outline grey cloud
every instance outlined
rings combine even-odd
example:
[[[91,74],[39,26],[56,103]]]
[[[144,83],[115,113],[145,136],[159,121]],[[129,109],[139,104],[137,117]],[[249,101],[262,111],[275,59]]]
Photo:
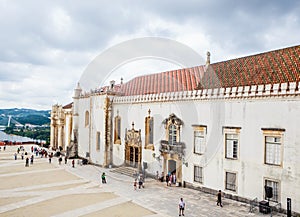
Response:
[[[254,52],[258,50],[269,49],[263,46],[267,43],[263,40],[263,36],[274,24],[279,23],[288,15],[291,14],[299,18],[300,14],[300,2],[295,0],[293,1],[268,0],[264,1],[257,0],[251,1],[230,0],[226,1],[189,1],[188,3],[185,1],[176,1],[168,0],[166,1],[155,1],[147,2],[145,8],[153,13],[171,21],[179,23],[183,23],[192,20],[196,30],[201,31],[211,37],[211,39],[214,43],[218,43],[226,49],[230,49],[233,52],[243,53],[247,51],[250,52]],[[285,40],[287,45],[292,43],[295,41],[289,41],[288,36]],[[300,28],[300,21],[295,29]]]
[[[152,36],[165,37],[175,40],[184,36],[195,33],[204,35],[205,42],[193,42],[193,44],[205,45],[212,53],[212,60],[218,52],[219,59],[224,60],[230,57],[255,53],[288,46],[299,43],[300,25],[300,2],[295,0],[288,1],[272,0],[262,0],[242,1],[238,0],[216,1],[192,0],[188,1],[172,0],[135,1],[121,0],[112,2],[107,0],[96,1],[63,0],[44,1],[29,0],[25,1],[0,1],[0,83],[1,97],[11,97],[16,101],[25,102],[30,104],[30,100],[38,105],[48,105],[57,99],[66,100],[84,69],[94,57],[108,47],[112,42],[119,43],[123,39],[131,39],[136,36]],[[33,74],[38,76],[33,77],[33,82],[42,81],[44,89],[37,85],[28,87],[29,83],[23,82],[30,79]],[[6,89],[1,87],[10,84],[15,85],[17,89]],[[19,88],[29,88],[17,95],[18,85],[25,85]],[[198,40],[194,37],[186,37],[190,40]],[[178,26],[183,28],[174,29],[172,25]],[[159,27],[150,27],[154,23]],[[156,22],[161,19],[164,23]],[[61,83],[57,82],[59,76]],[[290,16],[294,19],[292,23]],[[50,100],[45,100],[48,96]]]

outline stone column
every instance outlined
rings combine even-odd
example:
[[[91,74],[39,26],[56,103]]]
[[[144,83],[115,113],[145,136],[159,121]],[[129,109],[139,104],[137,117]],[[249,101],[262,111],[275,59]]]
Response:
[[[55,126],[53,122],[53,119],[51,119],[51,123],[50,136],[50,147],[53,148],[55,143]]]
[[[70,144],[71,143],[72,131],[72,114],[70,113],[68,113],[68,118],[69,116],[68,122],[69,120],[68,125],[68,137],[66,147],[67,150],[67,148]]]
[[[180,183],[182,182],[182,161],[180,160],[176,160],[176,172],[177,182],[181,182]]]
[[[62,141],[63,137],[62,126],[60,123],[58,126],[58,137],[57,135],[58,139],[57,144],[57,148],[62,147],[63,146]]]
[[[113,159],[112,153],[113,155],[112,137],[112,113],[111,102],[109,97],[108,96],[105,100],[105,105],[104,109],[105,113],[105,144],[104,161],[103,166],[106,167],[113,163]]]

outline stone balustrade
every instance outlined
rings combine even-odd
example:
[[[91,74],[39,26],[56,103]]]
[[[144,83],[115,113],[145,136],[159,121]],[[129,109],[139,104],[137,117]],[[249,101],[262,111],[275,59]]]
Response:
[[[159,149],[161,153],[176,154],[180,155],[180,156],[184,155],[185,144],[181,142],[177,142],[173,144],[169,144],[169,142],[165,140],[161,140],[160,144],[160,148]]]
[[[272,84],[262,85],[257,85],[237,87],[206,89],[189,91],[173,92],[162,93],[154,94],[136,95],[130,96],[116,96],[114,99],[114,103],[133,103],[156,102],[172,101],[195,100],[202,100],[225,99],[253,98],[284,96],[293,96],[300,95],[300,83],[293,82],[289,83],[285,83],[270,85]]]

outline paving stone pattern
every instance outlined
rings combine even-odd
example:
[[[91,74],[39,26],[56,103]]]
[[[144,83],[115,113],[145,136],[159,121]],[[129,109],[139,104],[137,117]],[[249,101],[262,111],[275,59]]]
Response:
[[[10,179],[11,185],[5,185],[5,189],[0,188],[0,216],[42,216],[39,213],[33,212],[29,215],[23,215],[22,210],[32,206],[43,207],[48,209],[55,209],[48,216],[54,216],[59,217],[68,216],[72,217],[77,216],[87,216],[108,208],[124,204],[133,203],[152,214],[144,216],[147,217],[169,217],[178,216],[178,203],[181,196],[186,203],[185,217],[220,217],[271,216],[262,214],[257,211],[254,213],[249,213],[249,205],[228,199],[223,199],[223,208],[216,205],[216,196],[208,194],[191,189],[173,186],[168,188],[165,183],[162,183],[150,178],[146,178],[145,183],[145,188],[134,190],[133,184],[134,178],[111,171],[114,169],[107,169],[92,165],[79,165],[77,159],[75,167],[73,169],[70,161],[66,164],[59,165],[57,158],[53,158],[50,166],[48,159],[44,158],[36,157],[33,164],[28,168],[24,167],[25,163],[20,159],[14,160],[13,155],[15,151],[16,147],[7,147],[6,151],[1,150],[0,155],[0,180]],[[47,203],[61,197],[65,198],[65,202],[74,200],[75,196],[79,194],[86,195],[98,194],[100,195],[106,192],[115,195],[114,198],[104,199],[100,201],[96,199],[92,199],[81,205],[80,201],[76,201],[75,207],[62,208],[55,210],[56,207],[47,207]],[[23,186],[20,183],[17,188],[16,184],[40,173],[41,184],[36,184]],[[47,183],[43,178],[45,172],[56,174],[64,174],[60,177],[55,177]],[[107,184],[101,184],[101,175],[104,171],[107,176]],[[125,216],[141,216],[132,210]],[[25,147],[29,151],[31,146]],[[274,216],[285,216],[279,214]],[[117,216],[112,214],[112,217]]]

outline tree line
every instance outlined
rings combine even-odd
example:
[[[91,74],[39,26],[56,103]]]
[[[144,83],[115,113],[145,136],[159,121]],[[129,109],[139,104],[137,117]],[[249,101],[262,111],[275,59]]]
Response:
[[[7,134],[11,134],[26,137],[31,138],[34,140],[42,140],[46,141],[46,145],[49,145],[50,143],[50,127],[41,127],[31,128],[27,127],[17,128],[13,125],[7,128],[3,131]]]

